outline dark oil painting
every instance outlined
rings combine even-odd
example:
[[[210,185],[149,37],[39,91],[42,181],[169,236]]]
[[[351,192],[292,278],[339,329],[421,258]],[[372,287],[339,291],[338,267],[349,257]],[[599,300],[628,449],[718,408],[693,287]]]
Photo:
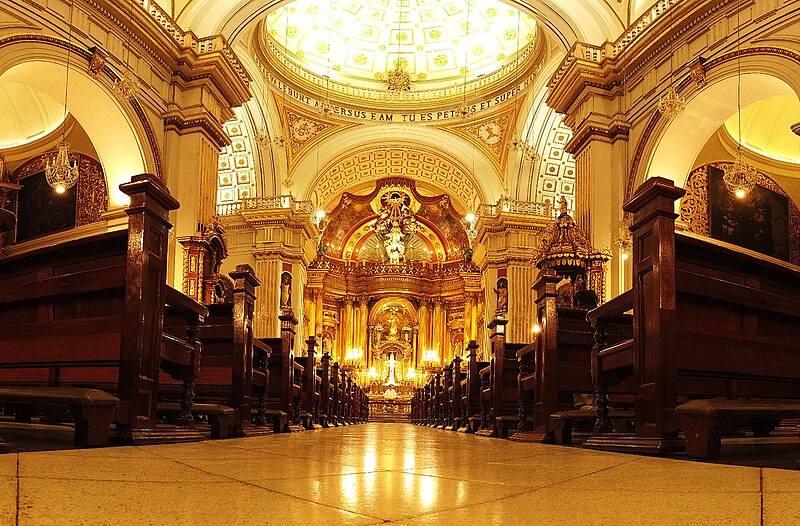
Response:
[[[709,165],[709,200],[711,231],[712,237],[786,261],[790,261],[789,206],[788,198],[757,185],[744,199],[738,199],[727,189],[723,180],[724,172],[720,169]]]
[[[30,176],[20,179],[19,183],[23,187],[18,193],[18,220],[16,241],[19,242],[45,234],[76,227],[76,207],[77,185],[70,188],[63,194],[59,194],[47,183],[44,172],[39,172]]]

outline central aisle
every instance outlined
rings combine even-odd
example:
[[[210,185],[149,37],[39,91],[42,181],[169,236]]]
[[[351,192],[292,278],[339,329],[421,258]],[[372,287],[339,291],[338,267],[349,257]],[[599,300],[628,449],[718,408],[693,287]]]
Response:
[[[130,524],[278,524],[376,524],[395,521],[399,524],[562,524],[723,524],[764,525],[800,523],[800,472],[709,464],[598,452],[477,437],[405,424],[370,424],[312,432],[187,444],[0,455],[0,524]]]

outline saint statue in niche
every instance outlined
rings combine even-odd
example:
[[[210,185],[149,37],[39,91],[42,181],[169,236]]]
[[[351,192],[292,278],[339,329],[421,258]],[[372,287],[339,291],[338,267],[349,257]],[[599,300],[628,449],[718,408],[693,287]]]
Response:
[[[292,278],[291,273],[285,272],[281,275],[280,294],[280,308],[286,308],[291,307],[291,294]]]
[[[391,315],[389,319],[389,329],[388,334],[390,338],[396,339],[398,335],[399,331],[399,322],[397,314],[397,308],[390,309]]]
[[[508,283],[506,278],[500,278],[497,282],[497,286],[494,290],[497,296],[497,301],[496,314],[500,314],[507,313],[508,309]]]

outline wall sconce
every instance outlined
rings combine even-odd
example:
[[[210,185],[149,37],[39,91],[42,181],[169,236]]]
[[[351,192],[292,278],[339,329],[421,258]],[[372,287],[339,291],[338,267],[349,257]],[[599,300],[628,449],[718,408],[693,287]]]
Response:
[[[346,352],[345,361],[352,363],[355,363],[361,360],[363,356],[362,350],[357,348],[352,348]]]
[[[542,330],[541,326],[537,323],[533,326],[532,330],[533,334],[537,336],[542,332]]]

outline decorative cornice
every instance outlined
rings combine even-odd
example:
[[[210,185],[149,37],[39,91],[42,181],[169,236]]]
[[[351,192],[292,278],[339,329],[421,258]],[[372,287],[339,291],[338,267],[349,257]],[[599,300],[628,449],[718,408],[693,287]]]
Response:
[[[590,140],[595,139],[605,142],[613,142],[619,138],[628,138],[630,130],[628,126],[616,124],[608,127],[592,125],[581,128],[577,134],[575,134],[565,147],[566,152],[576,155],[587,145]]]
[[[218,148],[222,148],[230,144],[230,140],[221,128],[212,119],[206,118],[183,119],[181,116],[173,114],[165,117],[163,121],[166,130],[174,129],[180,134],[201,130],[214,144]]]

